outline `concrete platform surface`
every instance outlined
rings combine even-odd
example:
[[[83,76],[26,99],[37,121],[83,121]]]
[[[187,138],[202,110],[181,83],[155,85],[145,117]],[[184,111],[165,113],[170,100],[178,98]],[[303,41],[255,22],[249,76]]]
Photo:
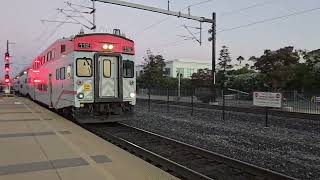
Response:
[[[76,125],[75,124],[27,99],[20,97],[0,97],[0,180],[102,180],[148,180],[177,179],[177,178],[110,143]]]

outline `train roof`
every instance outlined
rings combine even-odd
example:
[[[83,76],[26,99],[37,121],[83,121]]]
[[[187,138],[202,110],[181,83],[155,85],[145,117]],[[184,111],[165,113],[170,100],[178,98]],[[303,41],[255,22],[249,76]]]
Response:
[[[118,37],[129,41],[134,42],[134,41],[130,39],[123,36],[118,35],[109,33],[91,33],[89,34],[79,34],[74,37],[74,38],[86,36],[101,35],[108,35]]]

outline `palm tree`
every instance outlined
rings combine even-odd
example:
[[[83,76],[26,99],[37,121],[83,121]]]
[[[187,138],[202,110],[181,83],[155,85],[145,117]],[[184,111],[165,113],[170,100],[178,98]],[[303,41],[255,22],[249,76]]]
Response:
[[[236,59],[239,63],[239,66],[241,66],[242,61],[246,60],[243,58],[245,57],[240,56]]]

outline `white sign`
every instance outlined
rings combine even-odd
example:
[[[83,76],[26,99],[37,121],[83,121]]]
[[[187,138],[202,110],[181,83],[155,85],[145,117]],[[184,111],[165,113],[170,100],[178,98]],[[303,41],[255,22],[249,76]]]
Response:
[[[253,95],[253,104],[256,106],[267,107],[271,107],[280,108],[282,105],[282,94],[280,93],[262,92],[254,92]]]

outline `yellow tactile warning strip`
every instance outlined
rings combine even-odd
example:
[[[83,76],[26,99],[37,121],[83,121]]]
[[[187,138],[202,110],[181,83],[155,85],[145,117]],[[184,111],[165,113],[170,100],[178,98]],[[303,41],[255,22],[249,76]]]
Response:
[[[111,144],[58,115],[50,111],[27,99],[18,97],[5,99],[6,104],[15,104],[19,106],[18,111],[23,110],[20,108],[22,104],[29,113],[23,114],[0,114],[0,180],[16,180],[20,179],[29,180],[39,180],[37,179],[56,180],[75,179],[80,180],[95,179],[93,180],[114,179],[118,180],[127,179],[147,180],[178,179],[173,176]],[[0,98],[0,104],[4,107],[3,99]],[[10,111],[14,112],[14,108]],[[35,135],[31,136],[32,132]]]

